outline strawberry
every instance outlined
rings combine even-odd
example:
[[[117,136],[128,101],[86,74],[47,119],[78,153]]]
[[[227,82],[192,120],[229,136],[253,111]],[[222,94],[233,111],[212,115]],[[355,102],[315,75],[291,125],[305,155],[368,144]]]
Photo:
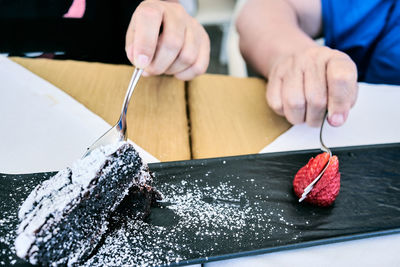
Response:
[[[340,185],[340,181],[339,162],[337,156],[332,156],[330,163],[326,171],[307,196],[304,201],[319,206],[331,206],[339,193]],[[293,182],[294,191],[297,197],[301,198],[305,188],[316,178],[323,169],[328,161],[329,157],[329,153],[322,153],[313,158],[311,158],[308,163],[299,170],[295,176]]]

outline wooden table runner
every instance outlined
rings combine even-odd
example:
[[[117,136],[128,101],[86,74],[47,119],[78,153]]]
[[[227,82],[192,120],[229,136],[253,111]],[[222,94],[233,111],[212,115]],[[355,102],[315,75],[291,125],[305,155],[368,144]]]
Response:
[[[236,78],[220,75],[203,75],[186,84],[174,78],[165,76],[145,78],[141,78],[128,110],[128,137],[162,161],[183,160],[193,158],[202,158],[257,153],[265,146],[291,126],[285,119],[276,115],[268,106],[265,100],[265,83],[262,79],[250,78]],[[122,103],[133,70],[131,66],[58,60],[15,58],[11,59],[53,84],[70,95],[109,123],[114,124],[119,117]]]
[[[163,76],[150,78],[142,77],[133,94],[128,110],[127,120],[128,128],[128,137],[140,146],[162,161],[183,160],[190,159],[190,152],[184,82],[170,77]],[[41,59],[11,58],[13,60],[67,93],[112,125],[116,123],[120,115],[122,104],[133,70],[131,66],[94,63]]]
[[[264,147],[270,143],[290,127],[290,124],[283,118],[275,114],[269,107],[266,102],[265,97],[266,86],[265,81],[255,78],[237,78],[221,75],[212,75],[208,74],[196,78],[188,84],[188,96],[190,114],[192,149],[193,158],[203,158],[239,155],[244,154],[257,153]]]

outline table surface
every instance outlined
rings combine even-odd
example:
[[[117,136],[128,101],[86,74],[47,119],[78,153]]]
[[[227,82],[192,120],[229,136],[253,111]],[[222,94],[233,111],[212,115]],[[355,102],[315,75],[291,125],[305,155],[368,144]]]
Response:
[[[274,114],[265,101],[266,84],[264,80],[253,78],[236,78],[220,75],[205,74],[189,82],[184,82],[168,76],[152,77],[142,77],[133,95],[128,111],[127,121],[128,125],[128,137],[156,157],[162,161],[169,161],[257,153],[290,127],[289,123],[283,118]],[[13,57],[11,59],[59,88],[74,98],[110,124],[114,124],[119,116],[123,99],[133,71],[133,67],[122,65],[115,65],[74,61],[67,61],[43,59],[33,59]]]

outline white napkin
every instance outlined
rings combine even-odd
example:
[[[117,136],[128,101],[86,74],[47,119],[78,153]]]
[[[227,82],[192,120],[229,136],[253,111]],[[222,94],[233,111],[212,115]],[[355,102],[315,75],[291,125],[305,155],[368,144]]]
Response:
[[[330,147],[351,146],[400,142],[400,86],[380,85],[360,83],[358,98],[356,104],[350,112],[347,122],[341,127],[333,127],[326,123],[323,132],[323,139],[325,144]],[[319,148],[319,128],[312,128],[304,124],[300,125],[296,125],[280,136],[273,142],[261,150],[260,153],[298,150],[315,148]]]
[[[5,57],[0,55],[0,120],[1,124],[0,135],[0,173],[28,173],[54,171],[64,168],[83,155],[87,147],[106,131],[110,128],[110,125],[61,90]],[[150,163],[159,161],[142,148],[132,142],[145,161]]]

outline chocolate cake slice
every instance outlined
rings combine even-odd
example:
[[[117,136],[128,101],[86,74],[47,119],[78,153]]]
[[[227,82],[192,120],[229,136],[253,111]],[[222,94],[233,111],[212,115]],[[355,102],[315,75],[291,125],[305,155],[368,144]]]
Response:
[[[20,226],[17,231],[18,235],[15,243],[17,255],[33,264],[48,265],[78,265],[86,261],[96,248],[107,230],[111,220],[115,220],[116,216],[113,216],[121,202],[130,203],[130,207],[135,214],[135,218],[142,219],[149,214],[151,205],[161,195],[151,187],[152,175],[132,145],[126,142],[122,142],[96,149],[88,156],[75,162],[72,167],[61,171],[35,188],[22,205],[19,211]]]

